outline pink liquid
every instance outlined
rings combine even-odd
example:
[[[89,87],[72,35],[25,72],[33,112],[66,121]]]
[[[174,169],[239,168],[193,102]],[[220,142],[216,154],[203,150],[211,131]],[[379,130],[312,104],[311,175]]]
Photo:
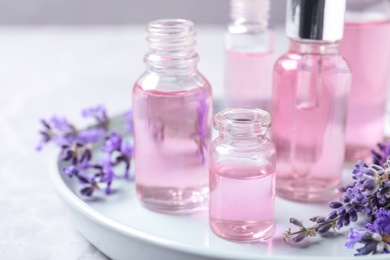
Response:
[[[273,172],[267,172],[258,165],[217,165],[210,169],[210,227],[214,233],[223,238],[238,241],[251,241],[266,237],[272,234],[274,223],[274,207],[275,181]]]
[[[207,204],[208,192],[208,168],[206,155],[211,136],[212,99],[210,86],[208,85],[187,91],[173,92],[160,92],[156,90],[143,90],[141,86],[136,85],[133,94],[133,110],[135,134],[135,166],[137,194],[141,202],[147,207],[156,211],[167,212],[186,213],[199,209]]]
[[[276,188],[277,194],[290,200],[305,201],[326,201],[336,192],[336,188],[340,182],[343,166],[345,147],[345,137],[344,133],[349,89],[351,79],[348,67],[345,62],[337,55],[303,55],[295,53],[288,53],[277,61],[274,72],[273,105],[272,109],[273,117],[272,140],[277,148],[277,184]]]
[[[227,97],[227,100],[229,107],[243,108],[260,108],[269,111],[272,87],[271,83],[272,79],[273,56],[272,52],[260,53],[244,53],[231,50],[226,50],[226,62],[225,81]]]
[[[354,161],[369,156],[369,151],[384,139],[384,126],[385,110],[387,95],[387,90],[390,71],[390,21],[385,22],[369,23],[346,23],[344,37],[340,45],[341,54],[349,63],[353,76],[348,115],[346,140],[347,146],[347,159]]]

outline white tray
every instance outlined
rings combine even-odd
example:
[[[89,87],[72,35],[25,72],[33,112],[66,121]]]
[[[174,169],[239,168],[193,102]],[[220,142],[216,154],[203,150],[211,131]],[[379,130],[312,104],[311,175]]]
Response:
[[[224,240],[213,234],[208,227],[208,217],[206,212],[195,215],[181,216],[165,215],[153,212],[142,207],[136,198],[134,183],[120,179],[115,180],[113,187],[114,194],[108,196],[100,195],[91,199],[86,199],[78,194],[79,186],[75,178],[70,179],[66,175],[58,173],[60,165],[56,164],[51,171],[51,176],[56,190],[61,198],[65,202],[78,229],[92,244],[109,257],[115,259],[165,259],[169,260],[206,259],[300,259],[362,259],[354,257],[355,250],[349,250],[344,245],[348,228],[342,233],[337,233],[332,238],[310,238],[297,245],[287,244],[283,240],[283,232],[290,226],[289,218],[293,216],[310,224],[308,219],[314,215],[329,213],[329,208],[324,204],[303,204],[286,201],[280,198],[276,198],[276,229],[273,237],[266,242],[246,243],[236,243]],[[390,259],[388,255],[366,257],[370,259]],[[351,171],[345,169],[344,176],[349,176]]]

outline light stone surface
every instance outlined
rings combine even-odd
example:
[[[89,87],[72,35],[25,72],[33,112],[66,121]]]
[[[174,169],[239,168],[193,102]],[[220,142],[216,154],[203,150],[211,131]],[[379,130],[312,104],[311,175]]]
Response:
[[[49,145],[40,154],[34,150],[39,139],[38,132],[40,128],[39,119],[57,115],[66,116],[77,124],[83,123],[80,113],[82,108],[102,104],[107,107],[111,116],[130,108],[132,85],[144,70],[143,56],[147,49],[144,28],[139,26],[93,27],[46,27],[0,27],[0,211],[0,259],[107,259],[100,252],[81,236],[74,226],[65,209],[51,185],[48,172],[50,161],[57,149]],[[213,92],[221,94],[222,85],[223,55],[223,28],[198,28],[198,48],[201,58],[200,69],[215,87]]]

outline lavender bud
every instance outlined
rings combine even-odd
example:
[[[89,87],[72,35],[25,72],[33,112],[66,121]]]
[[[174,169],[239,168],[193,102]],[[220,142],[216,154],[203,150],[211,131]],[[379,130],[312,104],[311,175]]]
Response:
[[[342,218],[343,220],[343,226],[348,226],[350,223],[350,216],[351,215],[347,214]]]
[[[335,219],[337,216],[337,212],[336,211],[332,211],[329,215],[325,220],[328,221]]]
[[[337,211],[337,215],[344,215],[346,212],[346,208],[344,207],[340,207],[342,208],[338,208]]]
[[[299,227],[303,227],[302,222],[298,220],[295,218],[290,218],[290,223]]]
[[[91,196],[93,193],[94,189],[91,187],[87,186],[83,188],[82,188],[80,192],[82,195],[87,196]]]
[[[324,223],[325,222],[325,218],[323,217],[318,217],[315,222],[318,223]]]
[[[377,243],[375,242],[369,242],[363,247],[356,250],[358,251],[360,255],[366,255],[370,253],[376,249]]]
[[[343,218],[339,218],[341,219],[338,219],[336,223],[336,227],[337,229],[341,229],[343,226]]]
[[[341,207],[342,205],[343,207],[343,204],[337,201],[333,201],[329,203],[329,207],[333,209],[336,209]]]
[[[351,199],[349,196],[345,195],[341,198],[341,199],[343,203],[348,203],[352,200]]]
[[[332,226],[332,224],[327,224],[329,225],[320,226],[322,227],[318,228],[318,230],[317,230],[319,234],[323,234],[329,231]]]
[[[298,243],[302,241],[306,236],[304,233],[301,233],[299,234],[293,238],[293,241],[296,243]]]
[[[357,212],[356,211],[352,211],[351,213],[350,211],[350,221],[355,222],[357,221],[358,217]]]
[[[313,222],[316,222],[317,218],[319,218],[319,216],[314,216],[316,217],[311,217],[309,220]]]
[[[349,212],[355,211],[355,209],[353,205],[349,204],[345,205],[346,214],[347,213],[351,213]]]

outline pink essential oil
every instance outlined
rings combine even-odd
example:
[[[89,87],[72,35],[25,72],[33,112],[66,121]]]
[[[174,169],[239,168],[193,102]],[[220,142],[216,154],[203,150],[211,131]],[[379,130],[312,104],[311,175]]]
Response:
[[[226,91],[229,102],[229,106],[233,107],[248,108],[256,108],[269,109],[271,96],[272,84],[273,53],[270,51],[262,53],[247,53],[230,50],[226,50],[226,72],[225,81]]]
[[[290,50],[278,60],[274,68],[272,111],[273,119],[272,138],[278,153],[276,177],[276,194],[290,200],[309,202],[327,201],[337,193],[337,188],[341,181],[345,149],[345,128],[351,76],[347,62],[339,55],[338,42],[342,37],[344,18],[344,11],[333,16],[321,15],[312,16],[312,11],[318,12],[322,7],[322,1],[313,0],[312,5],[304,1],[297,1],[288,0],[288,9],[287,34],[291,39]],[[345,1],[326,0],[328,9],[321,11],[326,13],[330,10],[345,9]],[[295,8],[306,11],[295,17],[299,12]],[[309,23],[314,16],[316,21]],[[290,5],[296,1],[299,5]]]
[[[384,140],[384,129],[388,86],[389,82],[390,68],[390,1],[355,0],[347,1],[347,12],[344,37],[340,44],[340,50],[342,55],[349,63],[353,76],[349,105],[346,136],[346,142],[347,146],[346,155],[346,159],[355,162],[360,159],[371,159],[370,150],[374,148],[377,143]]]
[[[271,96],[272,84],[273,50],[273,31],[268,28],[268,21],[270,9],[270,0],[230,0],[230,15],[231,21],[227,29],[226,38],[225,71],[225,84],[227,104],[229,107],[269,109]]]
[[[189,213],[206,208],[209,190],[208,185],[208,164],[207,159],[208,147],[211,137],[212,103],[212,93],[209,83],[196,69],[198,57],[194,50],[195,40],[192,22],[184,20],[159,20],[152,22],[148,25],[149,39],[151,51],[145,57],[147,70],[135,84],[133,92],[133,109],[135,145],[135,167],[137,194],[139,199],[145,207],[159,212],[175,214]]]
[[[216,114],[214,118],[214,126],[219,132],[219,137],[210,144],[210,190],[209,223],[211,230],[217,235],[225,239],[242,242],[248,242],[266,238],[272,235],[274,227],[275,167],[276,153],[275,146],[267,137],[267,131],[271,124],[271,117],[269,113],[258,109],[227,109]]]

